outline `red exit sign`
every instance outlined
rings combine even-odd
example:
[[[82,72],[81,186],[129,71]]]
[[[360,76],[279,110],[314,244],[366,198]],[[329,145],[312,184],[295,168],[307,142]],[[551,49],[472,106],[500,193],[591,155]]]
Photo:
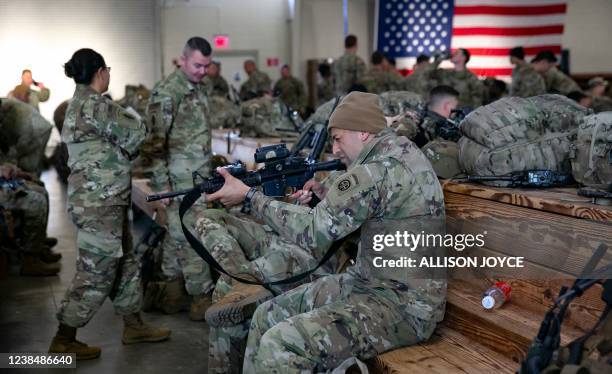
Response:
[[[227,35],[214,35],[213,37],[214,45],[216,49],[225,49],[229,48],[229,36]]]

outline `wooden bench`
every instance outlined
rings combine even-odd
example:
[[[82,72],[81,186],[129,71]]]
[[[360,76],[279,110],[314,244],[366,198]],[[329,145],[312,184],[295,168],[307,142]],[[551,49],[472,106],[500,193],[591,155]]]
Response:
[[[533,279],[515,279],[510,271],[506,277],[489,278],[483,277],[459,277],[451,271],[449,284],[446,316],[430,340],[424,343],[388,352],[367,362],[371,373],[463,373],[516,372],[539,328],[546,311],[552,304],[562,285],[569,285],[581,271],[599,243],[604,242],[612,249],[612,207],[592,205],[588,199],[577,196],[575,189],[567,188],[560,189],[530,190],[486,187],[482,185],[446,182],[444,186],[447,220],[447,231],[452,234],[467,233],[477,234],[487,230],[484,247],[476,251],[483,255],[526,256],[526,267],[536,275]],[[601,298],[601,287],[597,284],[571,304],[562,328],[562,344],[566,344],[575,338],[581,336],[593,326],[605,306]],[[497,280],[507,281],[512,287],[511,301],[495,311],[485,311],[480,302],[482,293]],[[612,250],[603,257],[599,266],[612,262]],[[464,255],[473,254],[476,249],[466,249]],[[555,261],[564,257],[566,261]]]
[[[255,150],[261,147],[285,142],[280,138],[262,138],[240,137],[233,130],[225,129],[214,129],[212,132],[212,151],[216,154],[223,155],[231,162],[240,160],[246,164],[248,169],[254,169],[256,166],[254,159]],[[291,143],[287,143],[287,147],[291,147]]]

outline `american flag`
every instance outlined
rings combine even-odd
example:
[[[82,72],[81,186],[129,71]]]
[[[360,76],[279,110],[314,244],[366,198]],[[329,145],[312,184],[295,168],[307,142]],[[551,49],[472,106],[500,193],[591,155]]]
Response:
[[[508,55],[510,49],[519,46],[524,47],[528,61],[541,50],[552,50],[559,58],[567,4],[564,0],[377,0],[376,33],[376,49],[384,52],[396,58],[398,69],[411,69],[418,55],[422,54],[431,55],[435,52],[463,48],[470,50],[471,58],[467,67],[479,76],[495,76],[500,79],[509,80],[512,70]],[[441,67],[451,66],[449,62],[444,62]]]

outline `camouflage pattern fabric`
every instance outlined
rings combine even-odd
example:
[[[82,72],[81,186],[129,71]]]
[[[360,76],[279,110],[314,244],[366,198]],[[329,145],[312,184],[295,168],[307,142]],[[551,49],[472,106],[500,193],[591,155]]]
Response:
[[[574,179],[583,185],[605,191],[612,191],[612,163],[609,162],[612,158],[612,112],[603,112],[584,117],[579,126],[576,140],[572,146],[571,158],[572,168],[572,172]]]
[[[163,190],[168,188],[174,191],[192,187],[192,172],[197,171],[204,176],[208,176],[210,172],[212,152],[210,125],[209,99],[204,85],[190,82],[179,68],[159,83],[153,89],[147,111],[147,121],[152,135],[141,151],[152,161],[148,169],[152,175],[151,184],[154,190]],[[178,216],[179,199],[174,199],[166,208],[169,235],[165,236],[162,245],[162,269],[165,279],[172,280],[184,275],[187,291],[192,295],[198,295],[209,291],[213,284],[207,264],[193,253],[182,232]]]
[[[330,100],[334,98],[335,92],[333,78],[323,79],[319,84],[317,88],[317,106],[319,106]]]
[[[146,109],[149,99],[150,95],[150,91],[143,85],[141,84],[137,86],[133,85],[126,85],[125,90],[125,95],[122,99],[117,102],[120,105],[125,108],[130,107],[132,108],[143,117],[144,117],[146,113]]]
[[[439,85],[447,85],[452,87],[459,92],[459,107],[465,107],[476,108],[482,105],[484,97],[484,85],[478,78],[476,75],[467,69],[461,71],[457,71],[449,69],[437,69],[434,74],[436,80]]]
[[[421,149],[430,162],[437,176],[444,179],[452,178],[461,173],[459,162],[459,148],[458,143],[438,138],[424,145]]]
[[[575,134],[579,121],[587,114],[588,110],[559,95],[543,95],[526,99],[515,97],[504,98],[471,112],[461,123],[461,128],[464,135],[458,142],[460,148],[459,161],[462,170],[471,175],[503,175],[517,171],[536,169],[545,169],[560,172],[570,173],[569,153],[571,137]],[[493,185],[506,186],[506,182],[489,182]]]
[[[595,113],[610,111],[612,111],[612,99],[608,96],[596,96],[594,97],[593,98],[593,102],[591,107]]]
[[[3,99],[1,108],[3,121],[0,124],[0,132],[2,136],[0,140],[0,145],[6,154],[11,154],[12,161],[21,169],[39,176],[43,168],[44,152],[53,126],[45,119],[31,106],[18,100],[10,99]]]
[[[350,53],[346,53],[335,61],[332,66],[332,71],[335,81],[335,88],[336,96],[339,96],[347,94],[350,88],[360,80],[366,71],[366,64],[358,55]]]
[[[445,233],[444,200],[442,190],[428,161],[413,143],[387,129],[367,144],[347,171],[336,179],[326,197],[312,210],[296,209],[291,205],[273,200],[257,192],[252,199],[252,208],[273,229],[283,237],[309,250],[319,259],[323,254],[321,249],[361,227],[362,239],[355,265],[348,268],[346,274],[327,276],[289,292],[259,306],[252,319],[244,363],[244,373],[277,372],[323,371],[332,369],[350,356],[366,359],[386,351],[427,339],[443,316],[445,302],[446,282],[443,276],[437,279],[416,277],[411,269],[378,268],[371,261],[382,253],[374,251],[369,240],[364,240],[364,233],[381,233],[404,229],[409,232]],[[406,253],[406,248],[388,248],[384,250],[384,258],[399,258]],[[436,248],[428,247],[425,253],[436,253]]]
[[[211,98],[215,96],[224,97],[222,98],[227,98],[229,94],[229,86],[226,80],[220,75],[214,77],[207,75],[203,78],[202,83],[206,86],[208,94]]]
[[[242,115],[240,127],[240,134],[244,137],[279,137],[297,135],[296,130],[289,117],[287,107],[280,99],[267,96],[252,99],[241,103],[241,111]]]
[[[62,133],[62,140],[67,144],[69,156],[68,164],[71,170],[68,180],[68,210],[107,206],[130,205],[131,181],[130,159],[136,156],[139,147],[144,139],[146,131],[144,124],[115,103],[104,97],[86,85],[77,85],[74,96],[70,101]],[[121,256],[120,252],[115,256]]]
[[[306,106],[306,95],[303,82],[294,77],[280,78],[274,86],[273,91],[275,95],[279,94],[281,100],[294,110],[302,111]]]
[[[269,77],[266,73],[257,70],[251,74],[246,82],[242,84],[239,95],[242,101],[247,100],[261,96],[261,94],[269,92],[271,87],[271,81]]]
[[[16,210],[23,213],[23,236],[20,238],[22,242],[22,248],[24,252],[36,253],[42,250],[46,236],[46,230],[48,219],[49,208],[48,195],[43,186],[33,182],[25,181],[25,184],[14,190],[10,188],[4,188],[0,186],[0,207],[11,210]],[[0,167],[2,164],[0,159]]]
[[[546,84],[543,78],[529,63],[520,63],[514,68],[512,74],[512,83],[510,89],[510,96],[528,97],[546,94]]]
[[[431,76],[432,70],[428,68],[421,68],[423,69],[416,70],[406,77],[406,81],[405,90],[418,94],[423,98],[427,98],[429,94],[429,91],[433,88],[432,84],[432,80]]]
[[[116,312],[121,315],[128,315],[140,311],[142,300],[142,295],[140,273],[140,264],[135,257],[132,246],[132,240],[130,228],[131,224],[127,206],[106,206],[108,207],[86,208],[71,211],[77,228],[77,242],[79,249],[76,265],[77,271],[58,309],[57,316],[59,322],[74,327],[79,328],[87,324],[108,297],[112,300]],[[120,257],[114,256],[115,253],[122,254]]]
[[[544,78],[546,85],[547,92],[552,93],[557,93],[565,95],[573,91],[581,91],[579,85],[571,78],[562,72],[557,68],[553,66],[544,74]]]
[[[50,91],[47,87],[39,88],[34,89],[30,86],[20,84],[13,89],[8,95],[9,98],[13,98],[19,100],[28,104],[34,108],[39,113],[39,102],[45,102],[49,99],[50,95]]]
[[[383,71],[377,68],[370,68],[360,80],[359,83],[364,85],[369,93],[381,94],[388,91],[403,90],[406,84],[404,79],[401,75],[391,72]]]
[[[209,96],[210,110],[209,116],[210,122],[210,126],[212,129],[225,128],[236,128],[240,121],[241,114],[240,107],[226,97],[218,95]]]
[[[387,117],[395,117],[389,126],[395,130],[398,135],[405,136],[410,139],[414,139],[417,134],[419,117],[425,106],[425,104],[420,95],[413,92],[405,91],[390,91],[380,94],[380,103],[383,114]]]

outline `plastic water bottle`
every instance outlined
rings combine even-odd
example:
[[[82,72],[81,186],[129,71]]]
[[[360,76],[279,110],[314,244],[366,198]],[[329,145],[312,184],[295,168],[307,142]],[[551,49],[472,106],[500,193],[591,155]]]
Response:
[[[489,310],[498,308],[502,306],[503,304],[509,300],[511,291],[511,287],[505,282],[499,281],[501,282],[496,282],[494,286],[488,289],[483,293],[482,304],[484,308]]]

